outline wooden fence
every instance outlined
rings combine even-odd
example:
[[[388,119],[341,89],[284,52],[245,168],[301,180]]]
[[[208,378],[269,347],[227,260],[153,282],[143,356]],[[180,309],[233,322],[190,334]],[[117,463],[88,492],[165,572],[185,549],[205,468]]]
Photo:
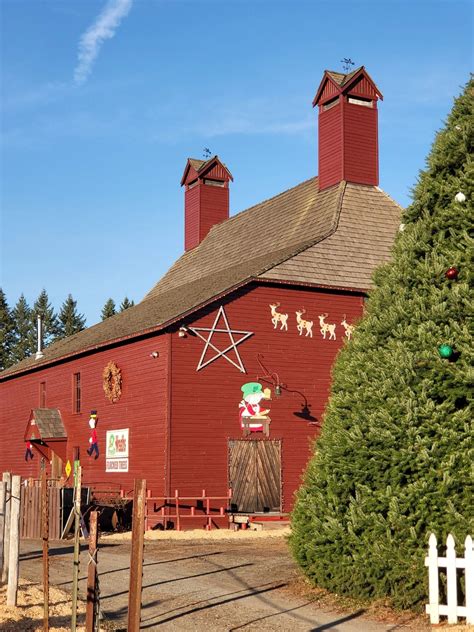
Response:
[[[449,534],[446,541],[446,557],[438,557],[437,541],[436,536],[432,533],[429,539],[428,555],[425,559],[425,564],[428,568],[429,578],[429,603],[426,607],[426,613],[430,615],[431,624],[438,624],[440,615],[448,616],[448,623],[458,623],[458,617],[466,618],[466,623],[474,624],[474,554],[472,537],[468,535],[465,540],[465,553],[464,558],[456,556],[455,544],[453,536]],[[447,604],[439,605],[439,568],[446,568]],[[458,605],[458,578],[457,569],[464,569],[465,579],[464,587],[465,599],[465,605]]]
[[[41,487],[36,485],[34,486],[22,486],[21,491],[20,534],[20,538],[27,538],[38,539],[42,537],[41,524]],[[48,487],[48,493],[49,497],[48,501],[49,509],[49,535],[50,539],[61,539],[61,489],[57,487]]]

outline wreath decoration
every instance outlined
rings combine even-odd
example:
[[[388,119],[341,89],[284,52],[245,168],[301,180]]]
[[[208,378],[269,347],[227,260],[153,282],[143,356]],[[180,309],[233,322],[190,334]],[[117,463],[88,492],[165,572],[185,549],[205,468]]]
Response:
[[[103,389],[108,400],[112,403],[116,403],[120,399],[121,395],[122,377],[120,368],[112,361],[110,361],[105,368],[103,372]]]

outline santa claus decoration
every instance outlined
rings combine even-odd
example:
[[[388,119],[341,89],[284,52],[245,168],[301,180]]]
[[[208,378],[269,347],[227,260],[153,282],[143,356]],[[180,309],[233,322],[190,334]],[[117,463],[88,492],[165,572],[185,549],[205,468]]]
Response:
[[[252,432],[263,432],[262,420],[269,421],[268,414],[270,409],[262,409],[260,401],[270,399],[270,389],[263,389],[261,383],[251,382],[245,384],[241,387],[243,398],[239,405],[239,416],[242,429],[246,427]]]

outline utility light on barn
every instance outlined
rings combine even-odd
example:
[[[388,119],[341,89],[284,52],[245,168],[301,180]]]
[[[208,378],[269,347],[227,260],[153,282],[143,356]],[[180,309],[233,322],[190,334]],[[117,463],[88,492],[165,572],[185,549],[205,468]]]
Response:
[[[157,351],[152,351],[154,352],[150,353],[150,357],[154,359],[158,358],[159,356],[159,352]]]
[[[181,338],[183,338],[187,336],[188,329],[186,327],[182,326],[179,330],[178,335]]]

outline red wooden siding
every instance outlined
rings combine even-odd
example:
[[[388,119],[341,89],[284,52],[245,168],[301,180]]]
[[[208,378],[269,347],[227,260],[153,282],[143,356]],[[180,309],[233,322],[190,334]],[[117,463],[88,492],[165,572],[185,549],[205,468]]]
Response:
[[[223,221],[229,217],[229,193],[228,182],[222,187],[218,186],[208,185],[200,179],[197,184],[192,188],[185,191],[185,250],[187,251],[197,246],[205,237],[213,226]],[[223,169],[218,164],[214,169]]]
[[[170,489],[189,494],[199,494],[204,487],[209,494],[224,495],[227,483],[228,439],[242,438],[238,415],[238,405],[241,399],[241,385],[263,376],[256,355],[261,353],[268,368],[276,373],[289,389],[303,393],[311,406],[311,414],[321,420],[330,388],[330,369],[345,337],[340,323],[345,313],[350,324],[358,319],[362,311],[361,296],[326,293],[308,289],[294,289],[264,285],[239,291],[221,303],[217,303],[202,311],[192,325],[210,327],[214,321],[219,305],[224,304],[231,329],[250,331],[255,334],[237,347],[247,372],[243,374],[221,357],[198,372],[196,370],[204,345],[203,341],[192,335],[180,339],[177,332],[172,335],[171,421],[170,439]],[[270,439],[282,439],[282,502],[284,511],[289,511],[310,451],[310,443],[319,430],[293,414],[301,410],[304,400],[300,394],[283,391],[283,395],[271,402],[271,424]],[[312,339],[297,335],[295,311],[303,306],[306,310],[305,318],[314,322]],[[289,314],[288,331],[273,330],[269,303],[281,302],[278,311]],[[323,340],[319,330],[318,315],[328,311],[327,322],[336,323],[337,341]],[[216,334],[212,341],[219,347],[228,337],[224,334]]]
[[[224,181],[225,180],[227,181],[229,178],[228,174],[224,168],[220,163],[216,163],[211,170],[207,171],[203,177],[208,178],[220,180]]]
[[[362,76],[350,87],[349,94],[355,94],[373,98],[376,99],[378,98],[377,93],[374,88],[372,84],[365,76]]]
[[[332,81],[328,80],[326,80],[326,82],[320,97],[319,102],[322,103],[339,93],[339,87],[336,86]]]
[[[0,445],[0,471],[10,470],[24,476],[38,476],[40,459],[36,449],[34,461],[24,462],[24,435],[31,409],[38,407],[38,388],[41,381],[47,382],[48,407],[59,408],[68,435],[67,450],[61,442],[49,444],[58,451],[58,457],[73,460],[73,447],[79,445],[84,484],[120,485],[127,491],[133,488],[133,478],[145,476],[156,493],[164,493],[165,463],[167,439],[166,433],[168,410],[168,335],[162,335],[120,346],[3,382],[1,386],[0,427],[3,439]],[[130,452],[128,473],[105,473],[106,430],[129,428]],[[114,361],[122,371],[123,383],[121,400],[114,404],[108,403],[103,390],[102,371],[109,361]],[[89,414],[92,409],[99,411],[97,429],[100,453],[99,459],[95,460],[87,455],[89,432]],[[72,413],[72,374],[81,372],[82,399],[81,414]],[[160,352],[157,360],[149,356],[154,350]]]
[[[351,182],[377,186],[378,182],[378,144],[377,113],[376,109],[349,103],[344,103],[344,179]]]
[[[343,136],[342,113],[342,103],[340,103],[325,111],[320,111],[318,124],[319,130],[318,160],[319,162],[319,186],[320,190],[327,188],[341,181],[343,177]]]

